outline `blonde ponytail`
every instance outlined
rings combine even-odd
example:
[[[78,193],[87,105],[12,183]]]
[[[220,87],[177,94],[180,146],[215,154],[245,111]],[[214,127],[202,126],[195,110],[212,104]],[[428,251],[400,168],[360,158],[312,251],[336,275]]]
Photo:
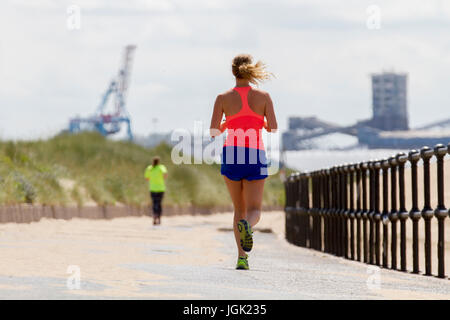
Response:
[[[253,59],[251,55],[247,54],[241,54],[236,56],[233,60],[232,65],[232,70],[233,74],[236,78],[249,80],[249,82],[257,85],[259,81],[260,83],[271,78],[273,74],[266,71],[266,65],[260,61],[254,64],[252,62]]]

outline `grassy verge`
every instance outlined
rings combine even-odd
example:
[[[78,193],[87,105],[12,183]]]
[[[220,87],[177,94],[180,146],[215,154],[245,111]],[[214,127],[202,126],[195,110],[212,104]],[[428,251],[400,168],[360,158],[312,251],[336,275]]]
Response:
[[[158,155],[169,171],[165,204],[183,206],[192,205],[205,208],[230,205],[230,199],[220,173],[220,166],[203,164],[175,165],[170,161],[171,147],[165,144],[149,149],[129,142],[108,140],[98,134],[88,132],[75,135],[63,134],[47,140],[13,142],[9,141],[0,141],[0,204],[34,203],[67,205],[72,204],[84,205],[95,203],[102,205],[119,203],[135,205],[146,205],[150,202],[147,185],[142,174],[154,155]],[[284,197],[283,187],[278,175],[268,177],[264,195],[264,205],[282,205]]]

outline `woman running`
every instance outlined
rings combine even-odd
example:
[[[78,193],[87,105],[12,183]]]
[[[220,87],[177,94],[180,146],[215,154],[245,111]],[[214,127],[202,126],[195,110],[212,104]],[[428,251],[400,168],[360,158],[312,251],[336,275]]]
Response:
[[[235,87],[217,96],[215,103],[210,126],[211,137],[218,136],[227,128],[227,136],[224,143],[221,161],[221,171],[232,200],[234,208],[234,222],[233,226],[238,252],[238,259],[236,269],[249,269],[248,262],[248,255],[244,252],[249,252],[253,246],[252,229],[260,219],[264,185],[265,179],[268,175],[267,170],[267,162],[261,132],[263,127],[269,132],[274,132],[277,128],[277,123],[272,102],[268,93],[250,86],[250,82],[255,85],[270,78],[271,74],[266,71],[264,64],[259,61],[256,63],[252,63],[252,56],[247,54],[240,54],[232,60],[232,72],[236,79]],[[220,123],[225,113],[226,122]]]
[[[152,161],[152,165],[149,165],[145,170],[144,175],[145,179],[149,182],[149,189],[152,202],[153,214],[153,225],[161,225],[162,202],[165,190],[166,190],[165,181],[167,178],[167,169],[164,165],[160,163],[161,161],[159,157],[155,156]]]

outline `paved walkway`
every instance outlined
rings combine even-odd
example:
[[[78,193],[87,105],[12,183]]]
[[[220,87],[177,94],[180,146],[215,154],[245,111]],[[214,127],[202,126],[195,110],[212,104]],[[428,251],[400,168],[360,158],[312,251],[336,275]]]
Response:
[[[238,271],[234,269],[236,256],[233,235],[230,229],[231,214],[227,213],[208,216],[180,216],[164,218],[162,226],[152,227],[150,218],[119,218],[112,220],[96,220],[74,219],[69,221],[45,219],[37,223],[25,224],[0,224],[0,299],[113,299],[120,298],[143,299],[450,299],[450,281],[376,268],[288,244],[283,237],[284,216],[282,212],[265,213],[255,233],[255,246],[250,256],[250,271]],[[76,288],[76,269],[80,275],[80,289]]]

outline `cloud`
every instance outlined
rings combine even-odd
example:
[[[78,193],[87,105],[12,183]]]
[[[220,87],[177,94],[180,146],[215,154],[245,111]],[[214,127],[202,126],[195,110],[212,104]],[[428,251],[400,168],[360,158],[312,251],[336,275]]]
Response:
[[[3,1],[0,13],[0,121],[1,133],[7,137],[36,137],[65,128],[69,117],[76,114],[87,115],[93,113],[110,80],[118,71],[123,47],[130,42],[137,45],[128,98],[128,108],[133,119],[133,129],[142,135],[148,132],[148,119],[158,117],[160,130],[176,127],[191,127],[197,118],[208,124],[212,105],[217,94],[234,85],[229,63],[236,53],[247,52],[266,63],[277,78],[261,87],[272,94],[281,129],[286,128],[288,115],[315,115],[343,124],[349,124],[371,115],[370,73],[389,68],[409,73],[409,109],[412,125],[418,125],[450,116],[447,108],[450,98],[446,85],[450,66],[450,40],[447,36],[450,18],[450,5],[444,1],[376,1],[381,10],[381,30],[368,30],[366,26],[367,8],[373,1],[350,0],[346,2],[306,0],[255,1],[223,1],[201,0],[154,1],[134,0],[130,1],[86,0],[53,2],[55,1]],[[75,3],[81,10],[81,30],[71,30],[66,27],[67,7]]]

